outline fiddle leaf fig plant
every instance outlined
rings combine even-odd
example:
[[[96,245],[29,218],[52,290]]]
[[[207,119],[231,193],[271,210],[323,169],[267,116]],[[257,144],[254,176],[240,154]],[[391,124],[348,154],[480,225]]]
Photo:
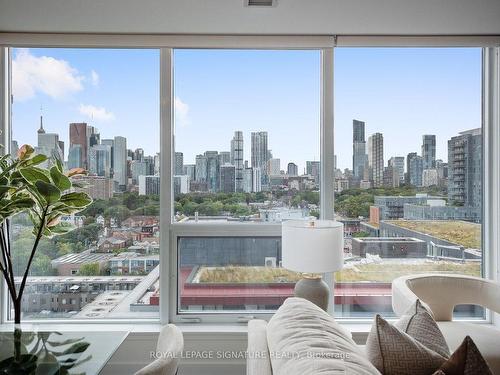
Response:
[[[72,230],[72,226],[61,222],[62,217],[80,212],[93,201],[87,193],[73,191],[74,186],[70,177],[87,174],[84,169],[76,168],[65,173],[62,162],[57,159],[53,160],[42,154],[35,154],[33,147],[24,144],[19,150],[16,158],[6,155],[0,158],[0,245],[2,256],[0,260],[0,270],[5,280],[12,300],[14,311],[14,320],[17,325],[21,320],[21,303],[31,265],[41,238],[45,237],[50,238],[54,236],[66,233]],[[9,233],[10,229],[10,217],[26,211],[33,225],[34,242],[19,286],[15,284],[14,271],[12,265],[12,252]],[[48,169],[40,166],[44,163],[50,161],[53,165]]]

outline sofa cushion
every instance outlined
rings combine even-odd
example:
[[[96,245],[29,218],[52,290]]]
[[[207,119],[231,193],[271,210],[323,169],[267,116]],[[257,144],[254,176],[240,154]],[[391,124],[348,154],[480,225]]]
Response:
[[[426,375],[431,374],[440,367],[441,364],[445,362],[447,358],[426,347],[406,333],[393,326],[383,319],[380,315],[376,315],[374,323],[368,337],[366,345],[366,350],[368,358],[371,362],[379,371],[385,375]]]
[[[314,304],[304,299],[295,297],[287,299],[270,320],[267,327],[267,337],[272,367],[274,375],[284,375],[333,374],[340,373],[361,375],[366,374],[380,374],[366,358],[364,354],[351,338],[350,333],[343,328],[328,314]]]
[[[492,375],[492,373],[477,347],[474,343],[470,336],[466,336],[462,343],[446,362],[442,364],[440,368],[432,375],[474,375],[478,374],[485,375]]]
[[[444,321],[442,322],[437,322],[440,329],[442,331],[451,350],[454,351],[460,346],[465,336],[470,336],[474,342],[481,354],[488,364],[491,370],[495,374],[500,374],[500,352],[499,348],[500,338],[500,330],[490,325],[486,325],[462,322],[458,321]]]
[[[404,332],[419,342],[427,348],[432,350],[437,353],[446,358],[450,357],[450,351],[444,337],[437,324],[426,308],[421,303],[419,299],[402,315],[398,321],[394,323],[395,327]]]

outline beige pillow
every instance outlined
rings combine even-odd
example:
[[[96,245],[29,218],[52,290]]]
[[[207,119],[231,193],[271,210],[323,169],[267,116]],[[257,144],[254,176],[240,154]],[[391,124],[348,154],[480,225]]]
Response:
[[[395,327],[409,335],[427,348],[430,349],[448,359],[450,355],[450,350],[442,333],[430,313],[421,302],[417,299],[414,305],[412,305],[394,325]]]
[[[484,375],[493,375],[487,363],[484,359],[470,336],[466,336],[462,343],[451,356],[433,375],[475,375],[479,374]]]
[[[439,368],[448,358],[425,346],[411,336],[385,321],[380,315],[376,315],[374,323],[368,337],[366,345],[366,350],[368,358],[375,367],[384,375],[427,375],[431,374]]]

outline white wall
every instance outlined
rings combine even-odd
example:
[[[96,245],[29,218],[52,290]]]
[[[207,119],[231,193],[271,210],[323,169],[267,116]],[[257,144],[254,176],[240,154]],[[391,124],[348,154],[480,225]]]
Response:
[[[0,31],[55,32],[144,33],[261,34],[375,34],[410,35],[455,34],[459,35],[500,34],[500,0],[278,0],[277,8],[248,8],[243,6],[243,0],[0,0]]]

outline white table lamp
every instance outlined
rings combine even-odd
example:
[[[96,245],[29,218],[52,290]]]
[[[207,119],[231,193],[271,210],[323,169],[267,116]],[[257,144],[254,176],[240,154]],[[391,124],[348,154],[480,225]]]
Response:
[[[343,223],[331,220],[316,220],[312,221],[296,220],[282,222],[282,266],[290,270],[303,273],[303,278],[297,282],[294,291],[294,296],[308,299],[326,311],[329,299],[330,289],[321,277],[321,273],[340,271],[343,266]]]

